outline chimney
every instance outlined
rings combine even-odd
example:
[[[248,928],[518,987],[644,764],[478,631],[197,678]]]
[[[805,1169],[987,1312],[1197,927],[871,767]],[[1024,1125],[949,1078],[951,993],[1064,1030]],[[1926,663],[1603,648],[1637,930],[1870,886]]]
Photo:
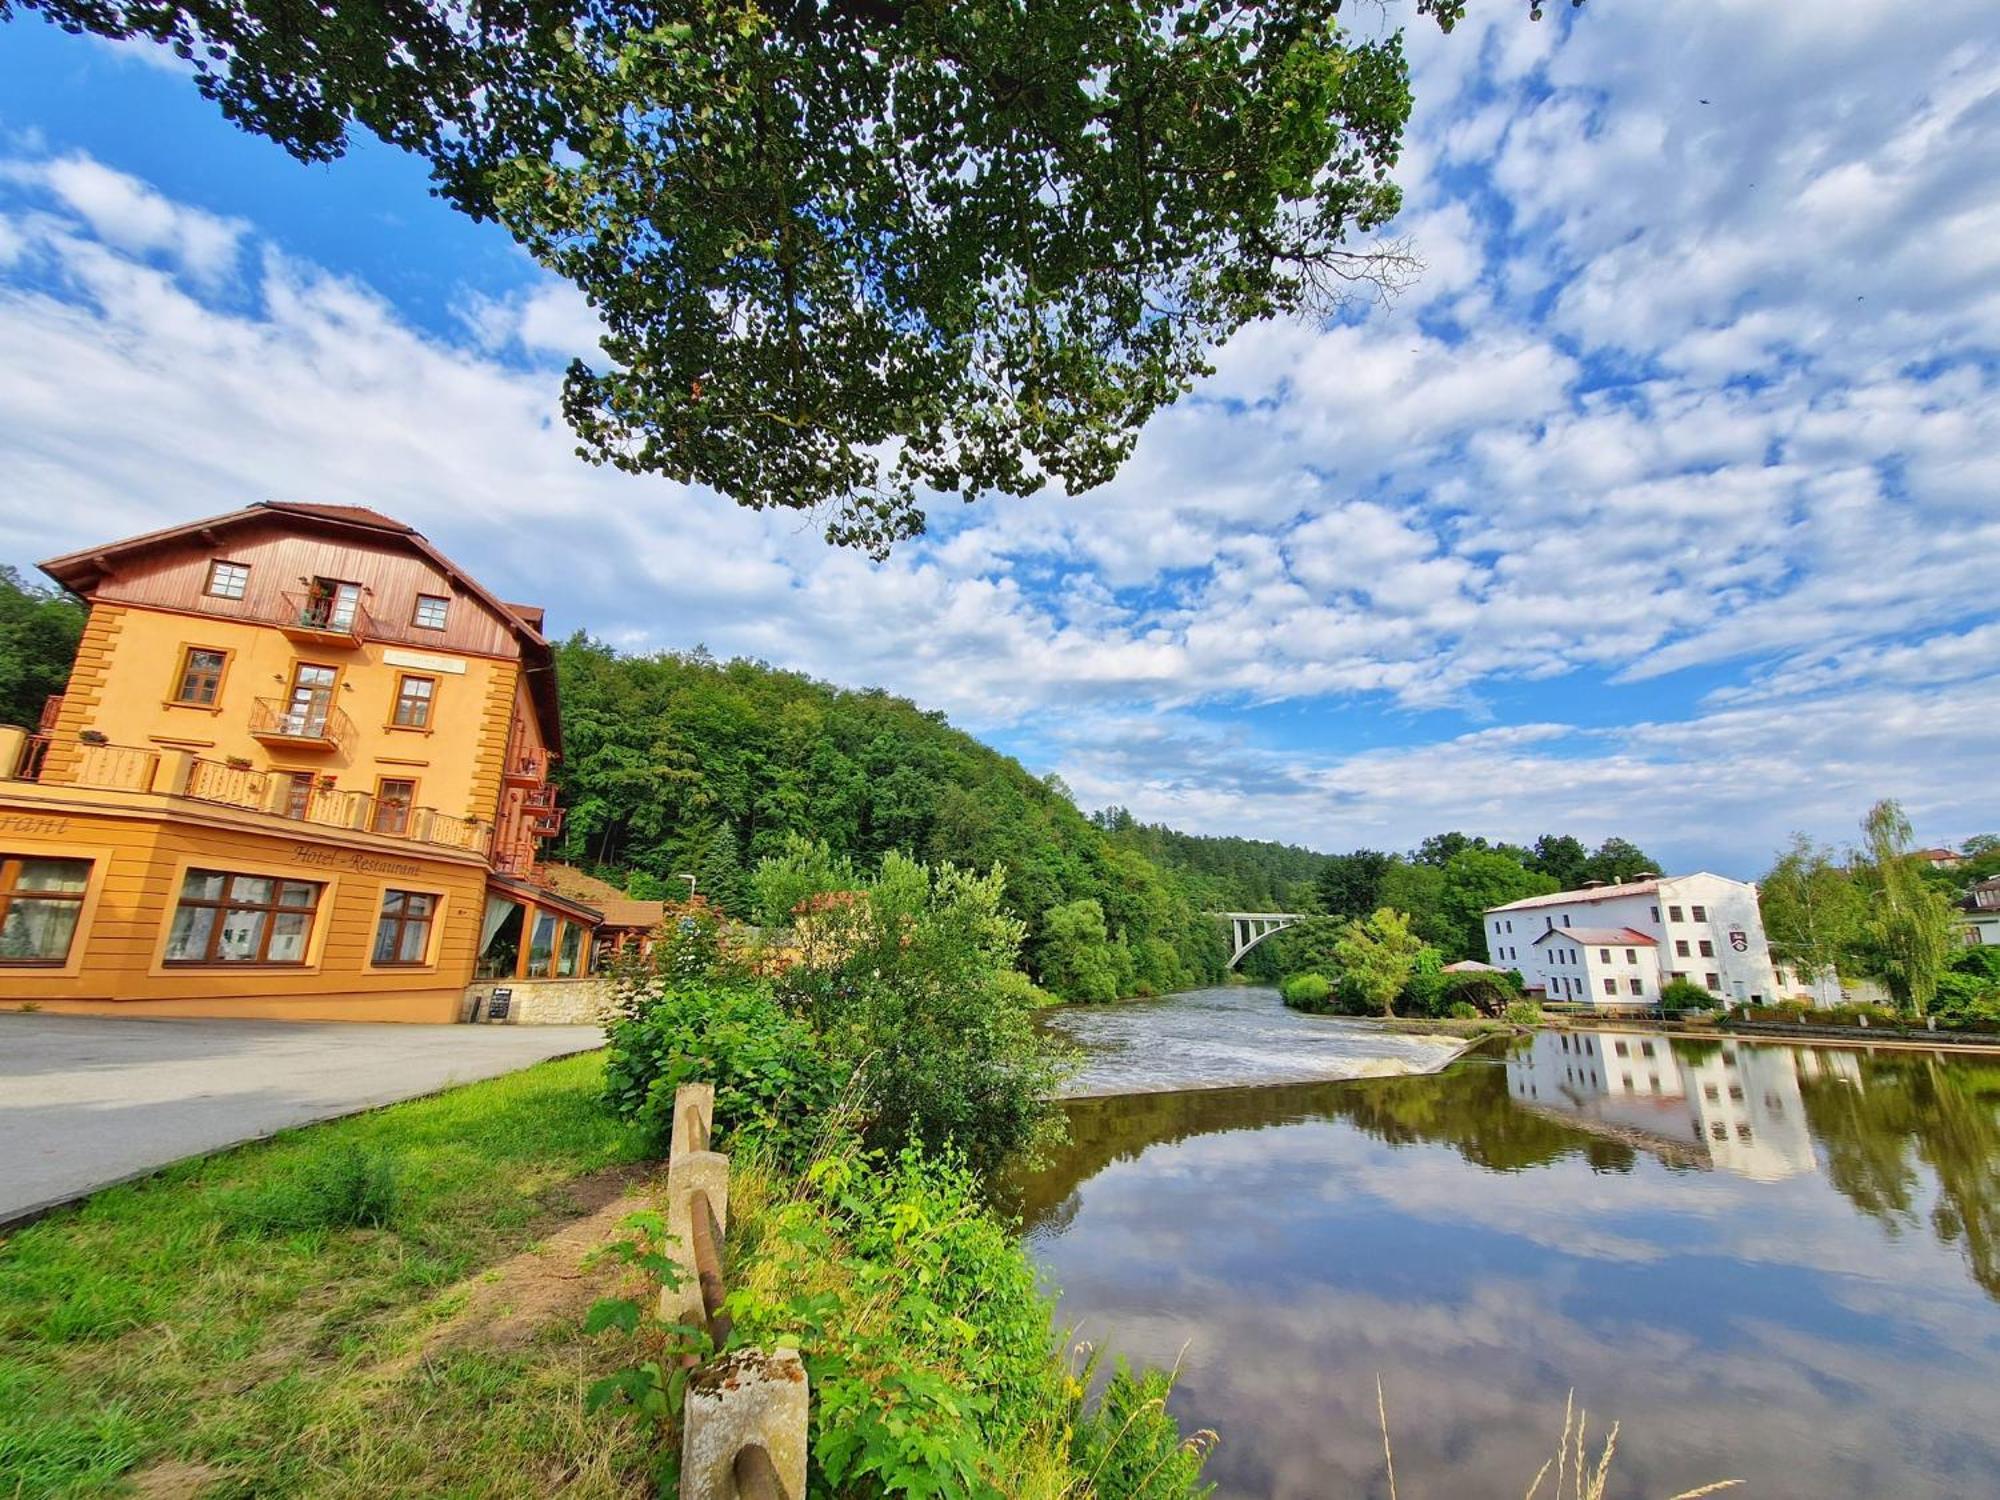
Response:
[[[1607,883],[1602,880],[1593,878],[1583,881],[1579,888],[1585,890],[1593,890],[1602,887]]]

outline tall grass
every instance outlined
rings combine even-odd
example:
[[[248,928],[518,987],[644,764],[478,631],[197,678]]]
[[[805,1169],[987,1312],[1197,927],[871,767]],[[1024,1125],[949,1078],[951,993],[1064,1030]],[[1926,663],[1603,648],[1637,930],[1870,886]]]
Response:
[[[1541,1465],[1525,1493],[1524,1500],[1543,1500],[1542,1488],[1553,1470],[1554,1486],[1546,1500],[1606,1500],[1620,1426],[1613,1422],[1594,1460],[1588,1443],[1588,1411],[1576,1409],[1573,1390],[1566,1399],[1564,1422],[1553,1455]],[[1383,1444],[1390,1500],[1399,1500],[1382,1381],[1377,1377],[1378,1415]],[[1668,1500],[1694,1500],[1742,1485],[1743,1480],[1720,1480],[1679,1492]]]

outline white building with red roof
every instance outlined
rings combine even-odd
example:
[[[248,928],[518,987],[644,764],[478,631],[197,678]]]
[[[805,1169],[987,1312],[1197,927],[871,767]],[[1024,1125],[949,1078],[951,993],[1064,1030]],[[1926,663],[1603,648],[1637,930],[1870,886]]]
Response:
[[[1517,970],[1550,1001],[1613,1008],[1656,1005],[1663,985],[1678,976],[1706,989],[1722,1003],[1769,1004],[1782,996],[1763,929],[1755,885],[1706,873],[1676,877],[1654,877],[1527,898],[1486,911],[1485,929],[1489,958],[1496,965]]]

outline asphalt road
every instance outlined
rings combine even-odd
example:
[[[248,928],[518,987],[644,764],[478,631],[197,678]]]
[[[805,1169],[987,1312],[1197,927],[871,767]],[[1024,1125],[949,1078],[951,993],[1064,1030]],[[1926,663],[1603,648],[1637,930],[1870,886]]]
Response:
[[[0,1226],[184,1159],[307,1124],[515,1071],[548,1059],[599,1047],[603,1037],[598,1028],[152,1019],[0,1013]]]

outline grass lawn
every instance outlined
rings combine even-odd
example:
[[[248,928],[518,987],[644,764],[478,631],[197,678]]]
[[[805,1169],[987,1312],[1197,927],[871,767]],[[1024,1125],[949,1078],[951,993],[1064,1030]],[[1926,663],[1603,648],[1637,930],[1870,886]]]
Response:
[[[580,1274],[580,1259],[644,1193],[641,1138],[598,1107],[602,1057],[592,1053],[236,1149],[104,1193],[0,1240],[0,1497],[116,1493],[162,1496],[385,1495],[621,1495],[647,1492],[646,1445],[629,1427],[581,1414],[581,1393],[619,1354],[581,1337],[578,1321],[609,1273]],[[379,1226],[311,1226],[329,1173],[386,1159],[393,1162],[394,1208]]]

